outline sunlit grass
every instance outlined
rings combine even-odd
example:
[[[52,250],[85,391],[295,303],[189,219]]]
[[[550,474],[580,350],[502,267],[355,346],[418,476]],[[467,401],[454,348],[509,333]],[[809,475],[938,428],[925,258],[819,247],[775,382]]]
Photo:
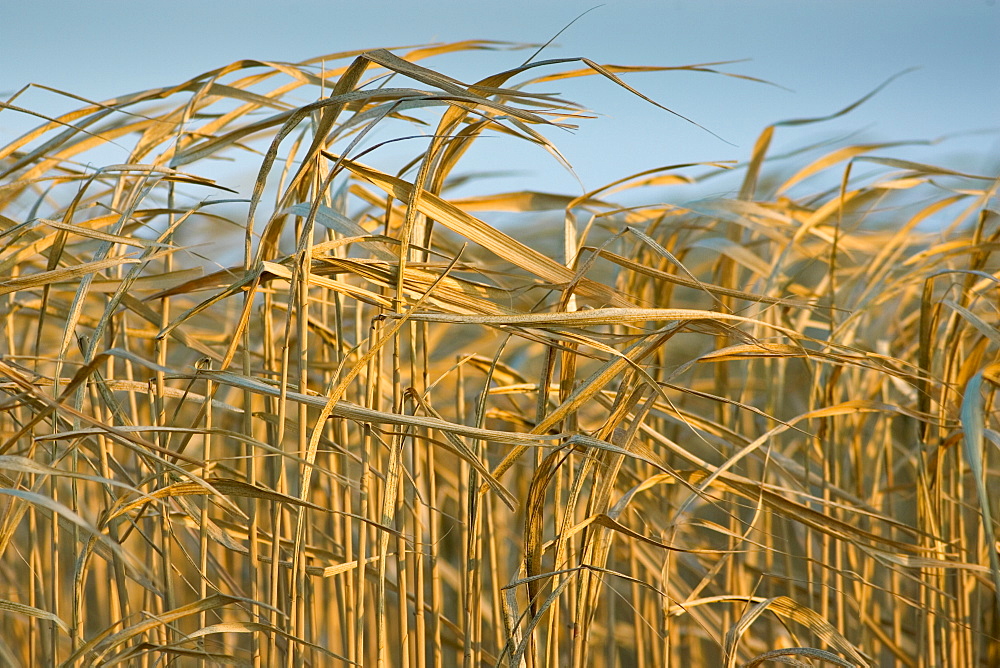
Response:
[[[7,665],[303,665],[752,666],[782,660],[832,665],[989,666],[999,661],[995,391],[999,378],[997,178],[893,159],[891,143],[815,148],[771,166],[769,142],[791,122],[766,128],[745,164],[668,165],[583,194],[491,191],[488,178],[464,183],[483,194],[449,197],[473,141],[532,142],[559,158],[549,130],[586,121],[584,108],[548,93],[560,78],[596,74],[614,87],[625,70],[584,61],[531,62],[468,85],[427,67],[428,57],[501,45],[470,43],[337,55],[293,65],[243,61],[180,84],[83,106],[0,148],[0,407],[0,663]],[[740,179],[732,195],[685,202],[671,193],[726,174]],[[249,201],[215,175],[221,159],[258,174]],[[535,215],[530,226],[498,226],[493,211]],[[89,157],[108,150],[128,154],[119,164],[96,163]]]

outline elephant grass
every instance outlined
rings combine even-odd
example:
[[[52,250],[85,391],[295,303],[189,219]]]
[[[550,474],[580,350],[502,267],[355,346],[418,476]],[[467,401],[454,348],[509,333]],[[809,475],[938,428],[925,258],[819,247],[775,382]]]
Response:
[[[560,159],[550,137],[589,118],[587,109],[550,92],[565,77],[595,76],[659,107],[622,78],[635,71],[686,70],[731,76],[720,64],[630,69],[583,60],[533,60],[467,84],[446,74],[437,63],[478,52],[501,60],[511,44],[465,43],[334,54],[299,63],[238,62],[174,85],[83,104],[0,148],[0,664],[33,665],[754,666],[775,662],[853,666],[996,665],[999,657],[997,526],[998,242],[997,179],[893,158],[895,144],[821,145],[773,157],[772,136],[814,119],[770,125],[743,162],[663,165],[581,194],[496,190],[494,179],[461,171],[468,151],[485,137],[501,169],[504,145],[526,141]],[[682,123],[664,103],[662,134]],[[32,114],[13,97],[0,112]]]

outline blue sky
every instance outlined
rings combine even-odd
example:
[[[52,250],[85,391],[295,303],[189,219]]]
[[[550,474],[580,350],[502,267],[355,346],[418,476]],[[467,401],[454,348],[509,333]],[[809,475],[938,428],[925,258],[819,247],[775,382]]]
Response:
[[[1000,6],[988,0],[922,1],[714,0],[610,1],[580,18],[557,39],[548,57],[583,56],[604,64],[670,65],[748,59],[726,70],[773,81],[779,88],[723,77],[682,73],[631,74],[629,82],[657,101],[711,129],[732,145],[647,104],[599,78],[548,85],[603,115],[574,132],[550,134],[569,159],[583,184],[590,188],[643,169],[679,162],[746,159],[761,128],[776,120],[829,114],[857,99],[894,74],[915,67],[862,108],[832,123],[779,131],[777,150],[849,135],[852,141],[895,141],[983,131],[930,146],[902,150],[907,158],[992,173],[998,171],[1000,150]],[[259,2],[70,2],[6,0],[0,25],[0,94],[5,98],[28,83],[39,83],[97,99],[178,81],[241,58],[294,61],[341,50],[480,38],[543,43],[579,15],[597,4],[596,0],[507,1],[502,3],[341,1]],[[512,150],[510,160],[526,172],[505,186],[578,192],[581,186],[545,154],[526,146]],[[440,63],[441,70],[467,80],[521,63],[526,54],[498,52]],[[46,113],[66,112],[74,103],[37,89],[18,98],[18,104]],[[0,114],[0,144],[33,125],[6,110]]]

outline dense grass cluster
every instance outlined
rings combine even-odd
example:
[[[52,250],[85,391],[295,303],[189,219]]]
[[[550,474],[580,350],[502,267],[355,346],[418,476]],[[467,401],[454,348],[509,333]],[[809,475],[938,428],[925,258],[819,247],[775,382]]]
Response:
[[[889,145],[837,146],[772,163],[767,154],[776,126],[766,129],[745,164],[665,166],[578,196],[533,192],[493,193],[479,180],[482,196],[450,197],[464,153],[484,134],[550,147],[544,131],[585,117],[582,107],[538,90],[537,84],[588,74],[625,86],[621,69],[582,61],[534,61],[469,85],[419,64],[431,56],[492,46],[467,43],[409,50],[338,54],[294,65],[243,61],[173,86],[85,105],[0,148],[0,663],[7,665],[174,665],[753,666],[793,661],[814,665],[988,666],[1000,662],[996,525],[990,511],[996,492],[1000,218],[993,209],[998,180],[885,157]],[[732,195],[679,205],[669,190],[723,174],[741,179]],[[206,176],[222,158],[259,173],[248,203]],[[388,171],[369,160],[400,144],[368,138],[410,136],[411,156]],[[486,223],[495,210],[538,214],[530,229]],[[24,113],[14,98],[1,113]]]

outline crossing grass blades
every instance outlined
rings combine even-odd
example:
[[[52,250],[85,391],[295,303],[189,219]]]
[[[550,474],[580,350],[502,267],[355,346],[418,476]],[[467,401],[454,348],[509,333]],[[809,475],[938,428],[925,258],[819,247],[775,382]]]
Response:
[[[244,61],[168,86],[81,105],[0,148],[0,663],[7,665],[395,665],[531,666],[996,665],[998,641],[997,485],[998,269],[997,179],[893,158],[894,144],[820,145],[773,157],[771,139],[805,120],[766,127],[745,162],[662,166],[584,193],[504,192],[489,178],[463,172],[463,157],[485,138],[501,169],[505,145],[527,142],[559,159],[557,130],[586,122],[587,110],[552,93],[565,78],[593,76],[636,93],[632,72],[662,69],[730,75],[723,64],[631,69],[580,60],[536,60],[466,84],[438,70],[456,53],[514,63],[509,44],[465,43],[329,55],[297,64]],[[14,95],[0,114],[30,114]],[[663,110],[663,134],[686,122]]]

